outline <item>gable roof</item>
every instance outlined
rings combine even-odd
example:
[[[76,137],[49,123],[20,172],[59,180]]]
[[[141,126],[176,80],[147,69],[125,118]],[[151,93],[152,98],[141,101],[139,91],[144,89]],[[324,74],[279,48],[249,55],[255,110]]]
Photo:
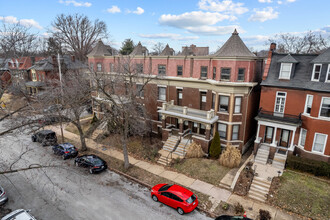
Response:
[[[168,43],[162,52],[161,52],[160,56],[173,56],[174,54],[174,49],[169,47]]]
[[[310,62],[315,63],[330,63],[330,46],[329,48],[319,55],[314,59]]]
[[[205,56],[209,55],[209,47],[197,47],[197,46],[193,44],[189,46],[190,47],[186,46],[182,47],[182,52],[181,52],[176,55],[181,56]]]
[[[103,40],[99,40],[96,45],[92,50],[87,56],[109,56],[113,55],[113,49],[108,45],[104,45],[102,41]]]
[[[284,57],[279,60],[278,61],[278,62],[283,63],[297,63],[299,62],[295,59],[289,54],[288,55]]]
[[[129,54],[134,56],[138,55],[142,55],[140,56],[144,55],[148,55],[148,49],[146,47],[142,46],[141,42],[139,42],[132,52]]]
[[[43,71],[48,71],[57,70],[58,68],[57,59],[57,55],[55,59],[51,56],[36,62],[35,65],[32,66],[28,69],[33,69]],[[72,60],[71,56],[69,55],[64,55],[60,57],[61,63],[62,68],[65,68],[69,70],[76,70],[88,68],[85,64],[80,61],[76,59]],[[56,63],[54,63],[54,60],[56,60]]]
[[[256,55],[251,52],[246,46],[239,36],[237,30],[235,29],[231,36],[226,42],[214,55],[214,56],[223,57],[256,57]]]

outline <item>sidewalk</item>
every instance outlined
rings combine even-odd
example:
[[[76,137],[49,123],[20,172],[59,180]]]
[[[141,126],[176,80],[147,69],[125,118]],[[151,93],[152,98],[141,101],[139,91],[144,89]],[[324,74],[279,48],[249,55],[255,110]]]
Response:
[[[196,179],[194,179],[180,173],[167,170],[162,166],[154,164],[139,160],[129,156],[129,162],[133,165],[145,170],[153,174],[167,179],[206,195],[210,196],[210,200],[213,204],[211,211],[222,201],[232,204],[234,204],[238,202],[243,205],[244,208],[248,214],[248,217],[252,218],[256,218],[258,214],[260,209],[268,210],[270,213],[273,219],[282,220],[290,220],[297,219],[297,216],[292,216],[281,210],[263,203],[251,200],[245,198],[231,193],[230,191]],[[86,138],[86,145],[90,148],[101,152],[107,155],[123,161],[124,160],[122,152],[116,150],[97,143],[91,139]],[[73,133],[67,131],[63,129],[64,136],[69,139],[75,141],[80,142],[79,136]],[[53,126],[49,126],[47,127],[56,132],[59,136],[61,133],[60,128]]]

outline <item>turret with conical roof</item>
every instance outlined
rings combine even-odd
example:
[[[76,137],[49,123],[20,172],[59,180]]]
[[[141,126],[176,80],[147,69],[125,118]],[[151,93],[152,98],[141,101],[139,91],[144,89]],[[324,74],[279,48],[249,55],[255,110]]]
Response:
[[[214,56],[221,57],[255,57],[255,53],[254,55],[246,46],[239,36],[239,35],[236,29],[235,29],[231,36],[226,42],[214,55]]]
[[[144,56],[142,55],[147,56],[148,54],[148,49],[146,47],[142,46],[141,42],[139,42],[132,52],[131,51],[130,55],[135,56]]]
[[[161,56],[173,56],[174,54],[174,49],[169,47],[169,45],[167,44],[164,49],[160,55]]]
[[[110,56],[114,55],[113,50],[110,46],[106,45],[105,46],[103,42],[101,41],[103,40],[99,40],[96,45],[93,49],[87,56]]]

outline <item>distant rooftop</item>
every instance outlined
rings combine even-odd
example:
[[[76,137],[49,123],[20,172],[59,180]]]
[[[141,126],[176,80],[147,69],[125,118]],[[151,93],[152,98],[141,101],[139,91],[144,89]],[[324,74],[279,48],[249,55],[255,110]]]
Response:
[[[197,47],[197,46],[193,44],[189,46],[190,47],[186,46],[182,47],[182,52],[178,53],[178,56],[205,56],[209,55],[209,47]]]
[[[142,46],[141,42],[139,42],[132,52],[131,51],[130,55],[135,56],[140,56],[138,55],[142,56],[144,55],[147,56],[148,54],[148,49],[146,47]]]

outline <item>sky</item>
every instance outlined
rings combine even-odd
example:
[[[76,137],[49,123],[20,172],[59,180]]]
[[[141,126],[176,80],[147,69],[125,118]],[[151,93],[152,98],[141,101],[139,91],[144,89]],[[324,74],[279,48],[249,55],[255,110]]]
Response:
[[[182,46],[188,46],[192,44],[203,47],[209,46],[210,52],[214,52],[225,43],[235,28],[248,47],[254,50],[269,49],[268,39],[273,39],[276,34],[287,33],[302,35],[309,30],[326,37],[330,36],[330,15],[329,10],[330,0],[0,0],[0,22],[11,23],[18,23],[22,25],[31,27],[31,31],[45,37],[49,36],[48,31],[52,28],[51,24],[58,14],[72,14],[77,13],[86,15],[92,20],[98,19],[105,22],[110,36],[104,42],[115,48],[119,49],[125,39],[130,38],[136,43],[140,42],[151,51],[154,45],[159,42],[167,44],[177,52],[182,50]]]

